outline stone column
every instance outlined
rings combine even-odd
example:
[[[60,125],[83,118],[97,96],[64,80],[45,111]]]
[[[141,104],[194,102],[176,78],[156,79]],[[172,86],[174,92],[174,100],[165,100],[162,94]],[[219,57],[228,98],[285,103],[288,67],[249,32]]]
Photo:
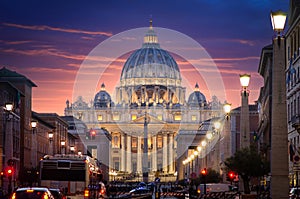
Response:
[[[163,136],[163,165],[162,165],[164,173],[167,173],[168,165],[168,143],[167,141],[168,139],[167,135],[168,137],[167,133],[164,133]]]
[[[156,143],[157,136],[153,136],[153,142],[152,157],[152,171],[155,172],[157,171],[157,141]]]
[[[249,93],[246,89],[241,92],[242,103],[241,105],[240,122],[240,148],[246,148],[250,146],[250,134],[249,115],[249,103],[248,101]]]
[[[173,149],[174,145],[174,140],[173,133],[170,133],[169,136],[169,160],[168,159],[169,167],[169,173],[174,173],[174,153],[173,155],[174,151]]]
[[[285,41],[283,37],[277,36],[273,41],[273,51],[272,82],[272,93],[271,116],[271,190],[271,199],[279,199],[288,198],[289,188],[289,180],[288,176],[289,172],[288,165],[288,141],[287,118],[286,95],[285,65]]]
[[[138,146],[137,151],[137,171],[140,175],[142,172],[142,154],[141,145],[142,137],[139,136],[137,139],[138,143],[137,148]]]
[[[126,171],[129,173],[133,172],[132,171],[132,166],[131,168],[132,164],[132,160],[131,156],[132,152],[131,151],[131,136],[129,135],[127,135],[127,152],[126,156],[127,154],[126,163]]]
[[[125,134],[123,133],[121,133],[121,155],[120,160],[121,158],[121,166],[120,164],[121,171],[125,171],[125,158],[126,160],[125,156],[126,158],[125,153]]]

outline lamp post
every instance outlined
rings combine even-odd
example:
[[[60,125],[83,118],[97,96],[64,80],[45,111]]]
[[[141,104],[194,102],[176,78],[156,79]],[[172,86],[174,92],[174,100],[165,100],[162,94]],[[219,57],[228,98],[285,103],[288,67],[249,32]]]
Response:
[[[288,198],[289,190],[288,167],[288,142],[287,119],[286,95],[285,72],[285,40],[281,33],[283,32],[286,18],[286,14],[280,10],[275,12],[271,12],[271,18],[273,29],[277,35],[273,39],[273,57],[272,80],[272,92],[271,115],[271,185],[270,189],[271,193],[271,199]]]
[[[48,132],[48,136],[49,142],[50,148],[49,146],[50,150],[49,148],[49,154],[52,155],[53,155],[53,139],[54,135],[53,132]]]
[[[75,150],[75,146],[70,146],[70,150],[71,154],[74,154]]]
[[[244,75],[240,75],[240,82],[242,87],[241,98],[241,104],[240,123],[240,149],[245,148],[250,146],[250,140],[249,138],[250,134],[249,115],[249,101],[248,103],[249,91],[247,90],[249,83],[250,79],[250,75],[246,74],[242,74]]]
[[[147,116],[147,111],[145,111],[144,128],[144,142],[142,163],[143,182],[147,183],[148,181],[148,124],[149,122]]]
[[[35,168],[37,167],[37,142],[36,131],[35,133],[37,126],[37,121],[33,120],[31,122],[31,127],[32,131],[31,140],[32,146],[31,151],[32,149],[31,153],[32,157],[31,161],[32,163],[32,167]]]
[[[216,146],[217,162],[217,167],[220,173],[221,173],[221,170],[220,165],[221,163],[220,158],[221,160],[220,156],[221,158],[220,153],[220,144],[221,136],[220,132],[221,124],[219,121],[215,121],[213,125],[214,125],[214,130],[216,133],[218,137],[217,146]]]
[[[207,158],[206,151],[207,153],[206,147],[207,143],[206,140],[203,140],[201,143],[202,149],[205,149],[205,152],[203,152],[204,156],[204,165],[206,169],[207,166]]]
[[[63,139],[60,144],[61,144],[61,154],[65,154],[65,145],[66,143]]]

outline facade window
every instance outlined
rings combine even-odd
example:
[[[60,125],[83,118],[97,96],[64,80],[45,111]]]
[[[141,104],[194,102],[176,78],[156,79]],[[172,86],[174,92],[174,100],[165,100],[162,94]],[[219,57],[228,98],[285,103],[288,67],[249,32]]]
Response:
[[[162,115],[157,115],[157,118],[160,120],[162,120]]]
[[[102,115],[98,115],[97,118],[98,121],[102,121],[103,119]]]
[[[176,121],[180,121],[181,119],[181,115],[180,114],[176,114],[175,116],[174,114],[174,120]]]
[[[132,150],[137,150],[137,137],[132,137],[132,142],[131,140],[132,144],[131,142],[132,146]]]
[[[138,117],[136,116],[138,115],[134,114],[132,115],[131,116],[131,120],[134,120]]]
[[[157,148],[159,149],[163,147],[163,143],[162,136],[160,135],[158,136],[157,137]]]
[[[116,136],[113,136],[113,148],[119,148],[120,144],[120,140],[118,135],[114,135]]]
[[[192,115],[192,121],[196,121],[197,119],[196,115]]]
[[[120,119],[120,115],[118,114],[114,114],[113,117],[114,122],[115,121],[119,121]]]

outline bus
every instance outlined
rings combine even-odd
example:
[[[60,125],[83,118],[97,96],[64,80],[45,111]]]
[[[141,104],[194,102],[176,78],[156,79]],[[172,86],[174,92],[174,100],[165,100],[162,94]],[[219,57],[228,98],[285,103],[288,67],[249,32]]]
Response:
[[[40,178],[39,180],[40,186],[45,186],[51,188],[57,188],[62,190],[66,195],[73,196],[86,194],[88,189],[89,195],[94,195],[98,194],[99,190],[98,189],[102,179],[102,173],[99,162],[95,159],[91,157],[86,155],[62,154],[58,154],[53,156],[49,155],[45,155],[40,161]],[[87,198],[92,198],[91,196]]]

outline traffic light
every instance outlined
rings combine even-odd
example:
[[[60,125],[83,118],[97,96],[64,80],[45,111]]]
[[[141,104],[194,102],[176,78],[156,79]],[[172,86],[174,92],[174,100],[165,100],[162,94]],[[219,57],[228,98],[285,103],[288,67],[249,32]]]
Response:
[[[14,171],[12,167],[8,167],[6,171],[6,174],[9,180],[10,179],[11,180],[14,173]]]
[[[90,132],[86,132],[86,140],[89,140],[90,138]]]
[[[232,172],[234,171],[229,171],[227,177],[227,181],[228,181],[232,182],[236,176],[236,173]]]
[[[90,130],[90,136],[91,140],[95,140],[96,132],[95,130]]]
[[[1,177],[2,182],[5,176],[3,171],[2,170],[0,174],[1,176]]]
[[[204,178],[207,174],[207,169],[205,168],[204,167],[201,171],[201,174]]]

